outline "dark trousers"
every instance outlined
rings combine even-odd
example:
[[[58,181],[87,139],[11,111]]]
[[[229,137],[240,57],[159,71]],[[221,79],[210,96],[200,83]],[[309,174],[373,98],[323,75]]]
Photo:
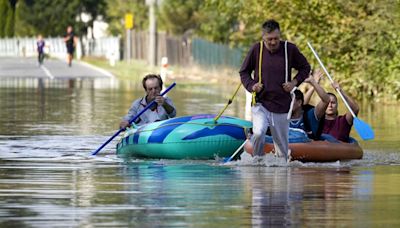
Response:
[[[43,64],[44,58],[45,57],[44,52],[39,52],[38,55],[38,60],[39,64]]]

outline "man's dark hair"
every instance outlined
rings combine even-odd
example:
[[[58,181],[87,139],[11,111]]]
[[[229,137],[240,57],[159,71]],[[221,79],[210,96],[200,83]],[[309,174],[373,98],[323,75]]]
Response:
[[[301,100],[302,101],[301,103],[303,106],[304,100],[304,96],[302,92],[299,90],[297,88],[294,92],[296,101],[297,100]]]
[[[160,75],[153,74],[149,74],[145,76],[142,81],[143,88],[146,90],[147,89],[146,86],[146,82],[149,78],[150,79],[156,78],[158,80],[160,88],[164,87],[163,86],[163,82],[160,76]]]
[[[262,28],[263,32],[269,33],[272,32],[277,29],[280,31],[280,27],[278,22],[272,19],[268,20],[263,23]]]

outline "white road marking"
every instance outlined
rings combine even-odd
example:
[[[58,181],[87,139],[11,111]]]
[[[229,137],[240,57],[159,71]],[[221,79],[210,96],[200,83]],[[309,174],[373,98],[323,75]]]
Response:
[[[54,77],[51,73],[45,66],[42,65],[40,66],[41,68],[50,79],[54,79]]]
[[[81,61],[77,61],[77,63],[78,63],[85,66],[90,68],[96,71],[97,71],[105,76],[109,77],[110,78],[115,78],[115,76],[106,70],[103,69],[88,63]]]

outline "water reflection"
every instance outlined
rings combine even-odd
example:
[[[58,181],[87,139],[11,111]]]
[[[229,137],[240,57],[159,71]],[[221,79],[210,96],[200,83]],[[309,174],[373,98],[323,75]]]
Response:
[[[176,164],[157,162],[152,163],[144,163],[140,164],[128,163],[123,172],[126,182],[135,183],[135,184],[126,186],[127,191],[137,193],[127,195],[129,198],[125,200],[132,206],[137,206],[137,210],[130,211],[126,216],[137,223],[129,224],[130,225],[141,226],[147,224],[151,226],[160,226],[168,224],[173,225],[181,225],[186,226],[190,224],[207,225],[207,224],[222,225],[226,227],[230,225],[234,226],[234,221],[230,221],[220,222],[221,218],[233,213],[240,217],[240,209],[234,207],[240,199],[241,191],[240,187],[234,191],[229,191],[232,187],[232,182],[238,178],[233,170],[226,167],[211,166],[208,164]]]
[[[80,88],[78,89],[87,88],[93,89],[112,88],[119,88],[118,80],[114,79],[100,79],[102,78],[96,79],[72,79],[68,78],[62,79],[57,79],[35,78],[26,78],[28,79],[20,78],[13,79],[8,78],[0,80],[0,88],[37,88],[38,90],[42,90],[46,88]]]
[[[36,161],[10,161],[0,160],[0,211],[1,225],[20,226],[50,226],[55,221],[73,226],[122,226],[147,227],[170,226],[211,226],[220,227],[251,226],[256,227],[307,226],[364,226],[381,224],[394,225],[399,223],[393,220],[400,211],[398,202],[400,195],[397,190],[400,185],[400,168],[396,167],[381,166],[368,168],[358,168],[342,167],[334,168],[298,167],[220,166],[217,162],[179,161],[151,161],[131,160],[121,163],[117,160],[82,159],[74,160],[50,160],[43,158]]]
[[[354,204],[353,200],[353,189],[358,189],[354,180],[350,169],[346,168],[333,169],[287,168],[281,168],[261,167],[257,168],[251,167],[240,167],[240,173],[246,187],[246,192],[251,197],[252,227],[312,226],[336,226],[340,224],[351,224],[353,217],[358,212],[353,210],[350,206]]]
[[[0,80],[0,109],[3,110],[0,114],[1,121],[0,130],[3,134],[17,134],[28,135],[47,134],[52,135],[57,134],[57,128],[73,129],[74,134],[107,134],[117,128],[120,118],[125,115],[132,101],[144,93],[141,83],[136,82],[119,82],[107,79],[85,80],[61,80],[30,79],[26,80]],[[217,114],[220,110],[226,100],[223,94],[213,94],[209,92],[204,92],[202,88],[210,87],[205,86],[195,89],[191,86],[180,85],[168,94],[175,101],[179,115],[189,115],[203,113],[210,113]],[[242,116],[239,102],[226,112],[227,115]],[[46,126],[54,127],[53,131]]]
[[[77,137],[66,140],[80,145],[83,150],[92,150],[99,145],[117,130],[120,118],[125,115],[132,101],[144,93],[141,83],[136,81],[120,81],[113,79],[78,79],[74,80],[60,79],[55,80],[45,79],[6,79],[0,81],[0,134],[4,136],[35,136],[30,138],[20,137],[21,141],[12,145],[14,148],[29,145],[24,149],[41,148],[48,140],[53,142],[52,147],[67,141],[61,137],[54,137],[58,135]],[[398,118],[391,118],[400,114],[400,110],[393,105],[384,105],[378,109],[373,104],[362,109],[367,111],[361,113],[360,118],[369,122],[376,132],[376,139],[372,141],[360,141],[367,157],[376,152],[387,154],[382,160],[372,156],[371,160],[376,160],[380,165],[382,161],[398,161],[391,153],[397,153],[400,146],[400,124]],[[229,84],[213,85],[186,85],[182,83],[178,85],[168,94],[174,101],[178,111],[178,116],[205,113],[217,114],[223,108],[235,87]],[[243,88],[224,114],[244,118],[244,103]],[[0,145],[10,145],[7,138],[0,139]],[[45,136],[41,138],[34,138],[41,135]],[[356,133],[352,133],[357,137]],[[111,151],[115,149],[111,147]]]
[[[0,227],[51,227],[56,223],[71,226],[150,227],[165,226],[244,227],[287,226],[398,226],[397,214],[399,213],[400,163],[399,143],[400,125],[396,117],[400,112],[395,106],[386,105],[380,108],[373,106],[359,117],[370,123],[376,131],[377,139],[369,142],[361,142],[365,151],[363,160],[322,164],[315,163],[287,165],[273,165],[260,167],[253,164],[237,162],[230,165],[222,165],[215,161],[122,160],[115,156],[115,143],[111,143],[97,156],[90,156],[91,152],[116,131],[120,119],[127,111],[133,99],[144,94],[141,84],[133,81],[91,80],[0,80]],[[229,99],[236,86],[222,85],[209,86],[180,84],[168,94],[174,101],[180,115],[189,115],[203,113],[217,114]],[[244,118],[244,96],[239,95],[224,114]]]

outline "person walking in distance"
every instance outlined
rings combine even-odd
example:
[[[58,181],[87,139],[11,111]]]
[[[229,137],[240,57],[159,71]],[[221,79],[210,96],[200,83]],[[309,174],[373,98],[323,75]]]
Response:
[[[45,43],[41,34],[39,34],[37,38],[37,47],[38,59],[38,63],[40,67],[43,63],[45,55],[44,51]]]
[[[77,41],[77,38],[74,33],[73,30],[72,26],[68,26],[67,29],[67,33],[64,38],[64,42],[66,43],[67,53],[67,62],[69,67],[73,66],[72,65],[72,62],[73,56],[75,49]]]

